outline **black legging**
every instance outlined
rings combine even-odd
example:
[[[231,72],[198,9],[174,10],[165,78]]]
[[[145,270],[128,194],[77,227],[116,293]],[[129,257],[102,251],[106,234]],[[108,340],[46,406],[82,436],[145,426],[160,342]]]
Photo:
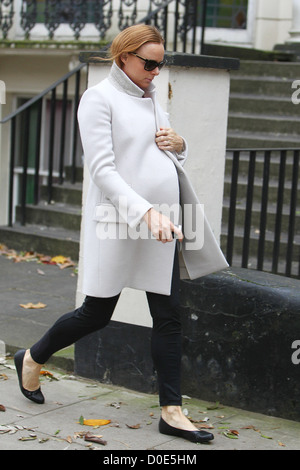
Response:
[[[175,253],[171,292],[170,296],[147,292],[147,298],[153,322],[151,345],[151,350],[154,366],[157,372],[160,402],[160,406],[175,405],[181,405],[180,377],[181,355],[181,326],[179,306],[179,273],[178,254],[176,248]],[[72,344],[84,336],[103,328],[109,323],[120,294],[113,297],[107,298],[86,297],[81,307],[72,312],[63,315],[30,350],[33,361],[43,365],[55,352]]]

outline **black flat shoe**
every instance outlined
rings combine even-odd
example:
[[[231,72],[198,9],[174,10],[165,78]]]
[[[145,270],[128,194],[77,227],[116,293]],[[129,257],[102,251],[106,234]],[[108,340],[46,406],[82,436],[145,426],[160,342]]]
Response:
[[[159,425],[159,432],[163,434],[174,436],[181,437],[194,443],[206,443],[214,439],[214,435],[208,432],[200,430],[192,431],[179,429],[171,426],[165,422],[162,418],[160,418]]]
[[[18,377],[20,389],[23,395],[30,400],[38,404],[43,404],[44,402],[44,397],[42,393],[40,388],[34,391],[29,391],[23,388],[22,383],[22,371],[24,356],[26,351],[23,349],[17,352],[14,357],[14,360]]]

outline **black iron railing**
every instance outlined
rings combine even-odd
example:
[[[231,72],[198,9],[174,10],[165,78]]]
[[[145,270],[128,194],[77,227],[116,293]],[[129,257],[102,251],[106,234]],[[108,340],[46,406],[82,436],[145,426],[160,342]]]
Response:
[[[156,25],[165,37],[167,50],[180,52],[203,53],[204,36],[206,27],[245,28],[247,21],[247,8],[248,0],[240,0],[225,5],[214,0],[148,0],[148,4],[145,0],[87,0],[20,0],[20,11],[16,11],[18,7],[14,0],[0,0],[0,31],[3,39],[8,39],[10,30],[16,20],[20,26],[26,39],[30,39],[36,25],[43,25],[48,33],[41,38],[53,40],[61,25],[65,25],[76,41],[80,39],[86,26],[93,25],[99,33],[91,33],[95,41],[99,39],[106,40],[117,33],[116,29],[121,30],[135,23],[146,22]]]
[[[223,214],[224,225],[223,232],[225,236],[224,245],[227,259],[230,265],[239,265],[245,268],[249,267],[278,274],[300,278],[300,202],[298,193],[299,177],[299,161],[300,149],[236,149],[228,150],[227,164],[231,166],[231,172],[227,183],[229,187],[225,192]]]
[[[81,71],[87,64],[80,64],[37,96],[29,100],[15,111],[4,118],[0,123],[2,125],[10,122],[10,164],[8,226],[13,225],[15,203],[14,198],[15,174],[17,166],[21,168],[21,178],[19,196],[21,211],[21,224],[26,225],[26,215],[29,157],[33,163],[31,169],[34,177],[33,204],[38,204],[40,194],[41,174],[40,170],[41,158],[41,134],[46,128],[49,136],[46,162],[47,168],[47,200],[49,204],[52,199],[53,178],[54,170],[54,156],[55,142],[59,150],[56,177],[58,183],[62,184],[64,180],[64,173],[66,162],[71,168],[71,182],[75,182],[77,165],[76,158],[79,138],[78,134],[77,111],[79,100]],[[75,82],[72,94],[71,135],[71,144],[66,150],[66,138],[67,104],[70,99],[68,95],[68,88],[69,82],[74,76]],[[60,116],[61,125],[59,135],[55,130],[55,125],[57,109],[57,95],[58,89],[62,90],[60,102],[61,103]],[[16,164],[17,146],[20,139],[20,119],[23,119],[24,124],[22,145],[18,157],[18,165]],[[42,113],[43,105],[46,99],[50,101],[50,109],[48,114]],[[31,142],[31,156],[30,151],[29,138],[30,134],[35,136],[35,142]],[[37,115],[35,120],[31,120],[31,114],[35,108]],[[32,146],[35,150],[32,156]]]

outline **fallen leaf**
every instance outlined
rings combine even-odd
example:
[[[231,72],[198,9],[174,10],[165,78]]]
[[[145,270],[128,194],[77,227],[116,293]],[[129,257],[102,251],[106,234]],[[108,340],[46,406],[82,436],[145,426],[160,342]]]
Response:
[[[40,302],[39,302],[35,304],[34,304],[30,302],[26,304],[20,304],[21,307],[25,309],[41,309],[46,307],[47,305]]]
[[[18,252],[15,250],[10,249],[6,246],[0,243],[0,255],[4,255],[9,259],[14,261],[14,263],[35,261],[39,263],[45,264],[56,265],[63,269],[69,267],[76,267],[76,265],[70,258],[60,255],[54,257],[34,252],[28,251],[29,252],[23,251]],[[38,268],[37,272],[42,275],[46,274]]]
[[[51,258],[51,262],[59,264],[62,264],[67,261],[67,258],[63,256],[59,255]]]
[[[18,425],[13,425],[15,426],[9,425],[0,425],[0,434],[8,433],[9,434],[13,434],[20,430],[23,430],[34,431],[29,427]]]
[[[8,378],[6,374],[2,373],[0,375],[0,379],[8,380]]]
[[[238,431],[232,430],[226,430],[228,431],[223,431],[222,434],[226,437],[232,439],[238,439],[238,433],[239,435]]]
[[[251,425],[247,426],[241,427],[241,429],[251,429],[257,432],[259,432],[259,428],[258,430],[254,425]]]
[[[261,434],[261,438],[262,437],[266,439],[272,439],[274,438]]]
[[[47,370],[41,370],[40,373],[40,375],[46,376],[52,378],[53,376],[53,374]]]
[[[69,267],[73,267],[76,265],[71,261],[69,261],[62,264],[59,264],[60,269],[64,269]]]
[[[70,444],[73,442],[71,436],[67,436],[66,441]]]
[[[191,418],[188,419],[193,423],[200,423],[209,421],[209,417],[206,417],[200,420],[195,419]]]
[[[83,425],[84,419],[82,415],[81,415],[79,419],[79,424]]]
[[[59,256],[52,257],[50,262],[56,264],[62,269],[64,269],[68,267],[72,267],[76,265],[75,264],[71,259],[61,255],[57,255]]]
[[[127,427],[131,429],[139,429],[140,428],[140,424],[132,425],[130,425],[126,424]]]
[[[197,425],[196,423],[196,427],[199,429],[214,429],[214,426],[210,424],[201,423],[198,423]]]
[[[41,438],[41,440],[40,438],[38,442],[42,444],[43,443],[47,442],[49,439],[50,438]]]
[[[56,378],[50,371],[46,370],[42,370],[40,371],[40,375],[41,375],[45,377],[50,378],[52,380],[56,380],[56,381],[60,380]]]
[[[97,443],[105,446],[106,444],[107,446],[107,441],[103,440],[101,436],[94,435],[88,432],[88,433],[85,434],[84,439],[86,441]]]
[[[1,404],[0,405],[0,412],[5,412],[6,410],[5,406]]]
[[[102,419],[83,419],[82,425],[92,426],[96,427],[97,426],[102,426],[110,423],[111,421],[112,420]]]
[[[111,406],[117,409],[119,409],[121,405],[122,402],[113,402],[108,405]]]
[[[9,426],[4,425],[0,425],[0,434],[8,433],[10,431],[11,427]]]
[[[85,434],[85,431],[81,431],[79,432],[74,432],[74,436],[73,434],[74,439],[81,438],[83,438]]]
[[[56,263],[51,261],[51,257],[49,256],[41,256],[40,259],[39,259],[42,264],[51,264],[55,265]]]
[[[37,439],[37,436],[29,436],[25,437],[20,437],[19,440],[22,441],[26,441],[33,440]]]
[[[286,445],[279,441],[278,444],[283,447],[286,447]]]

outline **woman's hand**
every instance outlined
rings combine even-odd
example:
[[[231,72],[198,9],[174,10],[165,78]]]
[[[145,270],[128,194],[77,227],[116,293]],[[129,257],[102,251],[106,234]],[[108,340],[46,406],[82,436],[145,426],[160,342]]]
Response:
[[[161,150],[165,150],[178,153],[182,152],[184,143],[183,139],[171,128],[161,128],[159,129],[161,130],[156,133],[156,138],[155,140],[158,146]]]
[[[161,241],[163,243],[170,242],[174,240],[172,233],[173,232],[178,238],[181,242],[183,239],[183,235],[181,229],[175,226],[168,217],[164,215],[152,208],[150,208],[143,217],[147,224],[149,229],[157,241]]]

